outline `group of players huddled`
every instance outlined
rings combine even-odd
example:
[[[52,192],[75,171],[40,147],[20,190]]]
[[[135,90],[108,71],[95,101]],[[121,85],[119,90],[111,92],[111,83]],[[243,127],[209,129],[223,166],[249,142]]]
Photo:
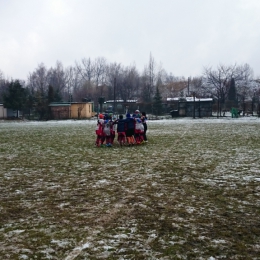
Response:
[[[148,142],[146,134],[147,128],[147,119],[145,111],[141,113],[137,109],[132,115],[127,113],[125,118],[120,114],[118,119],[116,116],[99,114],[98,117],[96,129],[96,139],[95,146],[100,147],[106,146],[107,147],[112,147],[117,133],[117,140],[120,146],[127,145],[129,146],[142,144]]]

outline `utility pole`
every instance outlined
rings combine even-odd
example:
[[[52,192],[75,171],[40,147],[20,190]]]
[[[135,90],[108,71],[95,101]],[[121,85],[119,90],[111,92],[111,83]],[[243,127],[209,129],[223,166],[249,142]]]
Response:
[[[189,95],[189,89],[190,81],[190,77],[188,77],[188,97]]]
[[[113,114],[115,114],[116,106],[116,77],[114,77],[114,103],[113,110]]]
[[[199,118],[201,118],[201,110],[200,101],[200,97],[198,102],[199,108],[198,107],[199,112]]]
[[[195,100],[196,94],[197,93],[193,92],[193,117],[195,120]]]

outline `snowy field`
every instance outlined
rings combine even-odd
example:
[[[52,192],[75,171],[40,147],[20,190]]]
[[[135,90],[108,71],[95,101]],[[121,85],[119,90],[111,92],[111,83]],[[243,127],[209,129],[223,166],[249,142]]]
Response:
[[[94,144],[95,136],[95,121],[5,122],[0,120],[0,259],[197,259],[260,259],[260,119],[255,117],[233,119],[185,119],[148,121],[148,144],[131,147],[96,148]]]

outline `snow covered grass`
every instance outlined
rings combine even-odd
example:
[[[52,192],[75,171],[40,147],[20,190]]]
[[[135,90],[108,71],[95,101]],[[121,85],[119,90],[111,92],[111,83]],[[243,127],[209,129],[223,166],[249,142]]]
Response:
[[[149,121],[148,144],[131,147],[95,148],[94,143],[95,121],[25,122],[16,123],[0,122],[0,259],[204,259],[259,259],[260,249],[260,119],[256,118],[238,119],[185,119]]]

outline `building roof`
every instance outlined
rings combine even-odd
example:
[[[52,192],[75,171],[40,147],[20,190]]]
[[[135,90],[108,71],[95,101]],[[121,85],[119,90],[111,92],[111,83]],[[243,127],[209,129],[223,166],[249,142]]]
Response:
[[[203,101],[201,102],[209,101],[213,101],[213,99],[211,98],[196,98],[195,96],[195,102],[198,101]],[[186,97],[186,101],[189,102],[194,102],[194,98],[192,97]]]
[[[183,101],[190,102],[194,102],[194,97],[186,97],[182,98],[178,97],[174,97],[176,98],[167,98],[167,101]],[[214,100],[211,98],[196,98],[195,96],[195,102],[199,102],[198,101],[202,102],[209,101],[207,102],[212,101]]]
[[[70,106],[72,105],[69,103],[55,102],[53,102],[48,105],[52,107],[67,106],[65,107]]]
[[[103,103],[115,103],[113,102],[118,103],[135,103],[138,101],[136,100],[108,100]]]
[[[63,106],[70,106],[74,104],[89,104],[94,102],[52,102],[48,105],[52,107]]]

